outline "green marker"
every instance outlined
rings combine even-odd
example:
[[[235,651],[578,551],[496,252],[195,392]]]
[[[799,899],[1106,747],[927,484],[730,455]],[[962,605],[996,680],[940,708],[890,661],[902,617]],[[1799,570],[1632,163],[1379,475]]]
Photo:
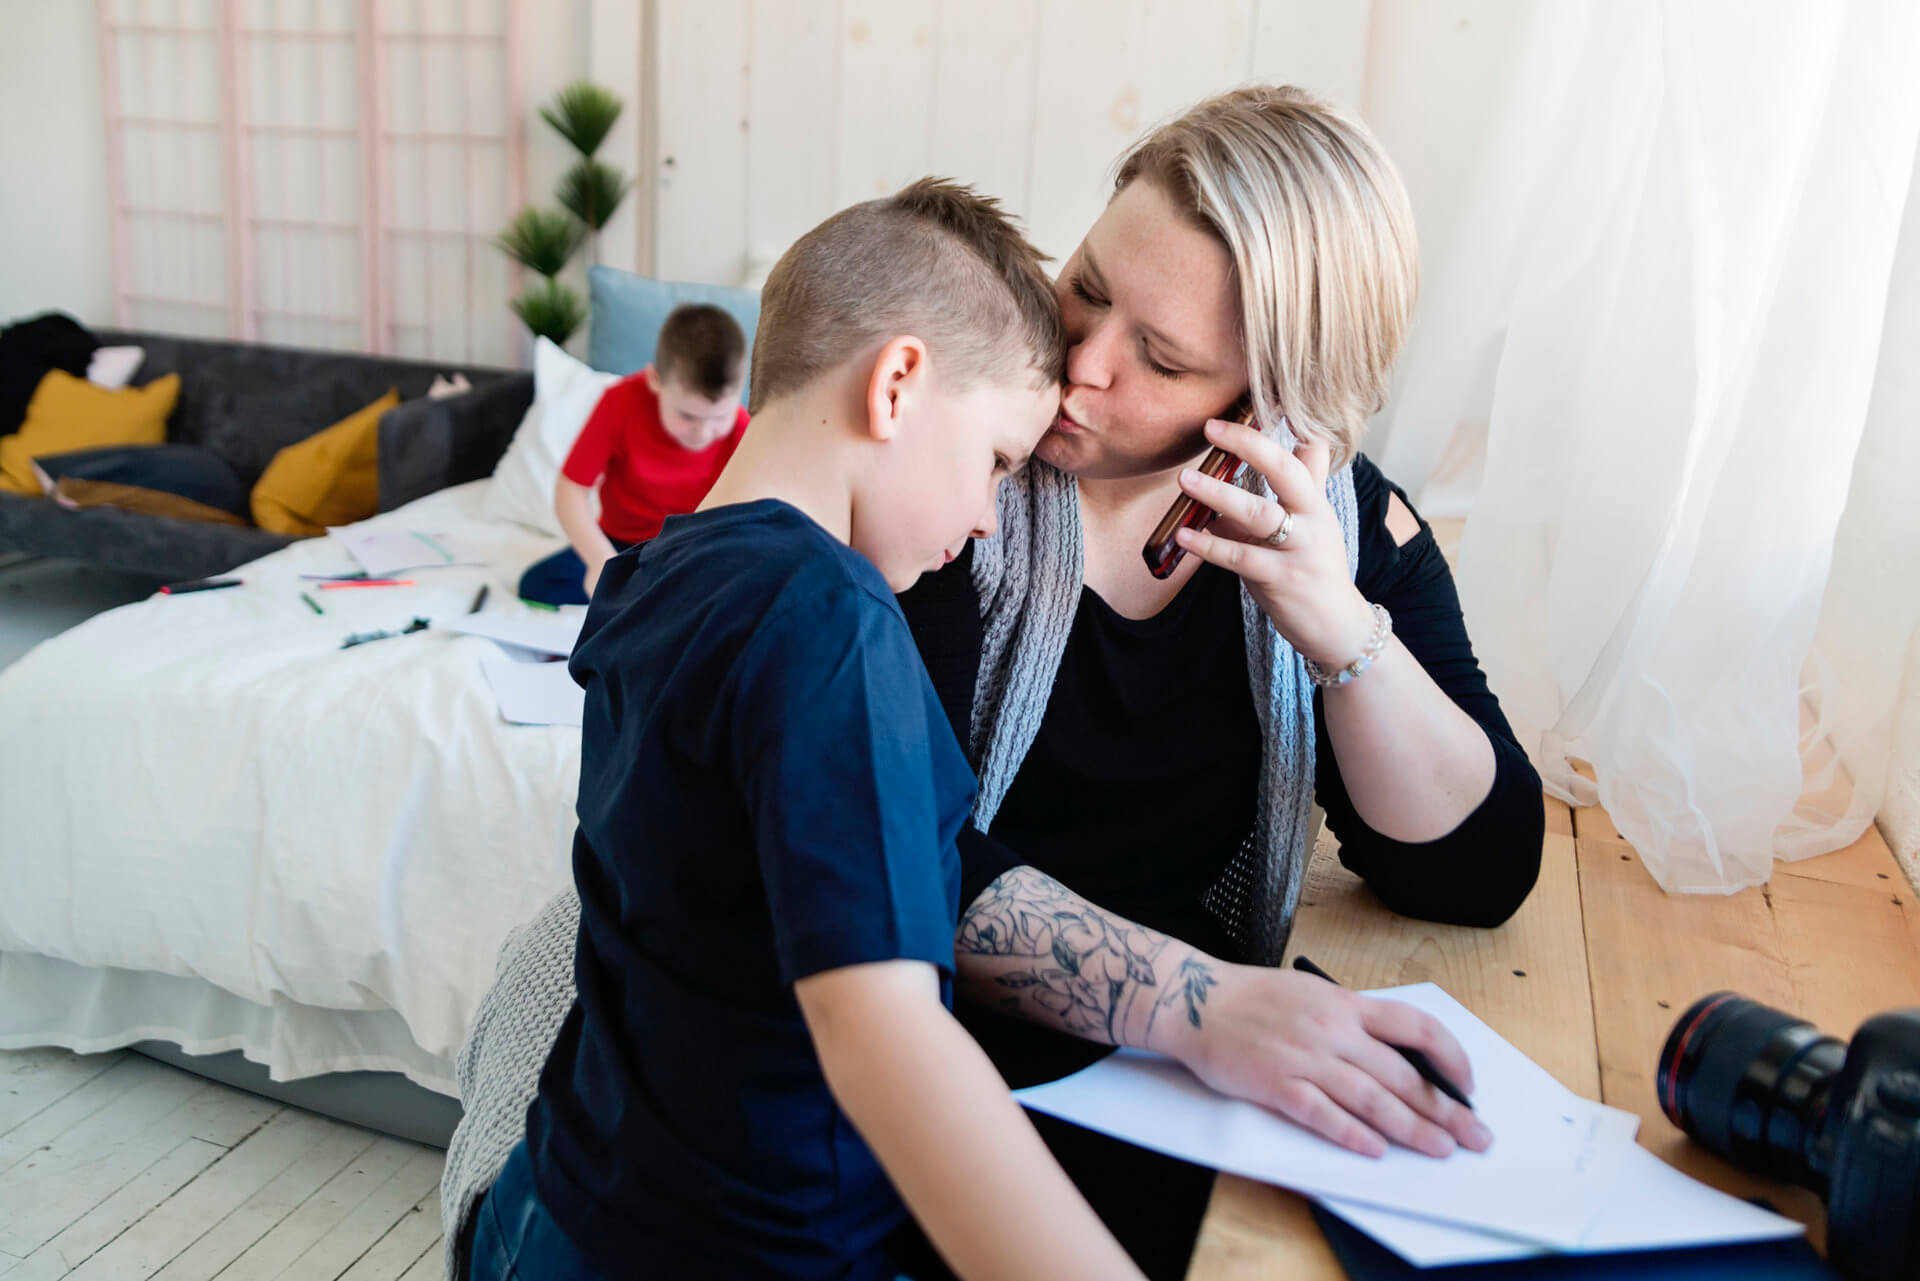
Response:
[[[324,611],[311,595],[304,591],[300,593],[301,598],[312,610],[317,615],[323,615]]]
[[[522,603],[531,608],[544,611],[558,613],[558,607],[548,603],[521,598]]]

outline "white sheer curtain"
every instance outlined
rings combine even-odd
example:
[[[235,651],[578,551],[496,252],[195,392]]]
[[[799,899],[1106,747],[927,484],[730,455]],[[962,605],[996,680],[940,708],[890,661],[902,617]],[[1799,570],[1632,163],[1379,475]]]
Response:
[[[1456,242],[1429,248],[1427,291],[1386,437],[1385,470],[1418,490],[1445,457],[1485,452],[1461,554],[1460,590],[1470,627],[1495,689],[1552,791],[1579,803],[1599,799],[1668,890],[1729,891],[1766,880],[1772,864],[1848,845],[1871,822],[1884,788],[1891,720],[1919,586],[1913,571],[1917,535],[1916,391],[1903,367],[1920,335],[1920,243],[1896,261],[1920,128],[1920,7],[1904,0],[1589,0],[1537,5]],[[1598,787],[1573,772],[1574,759],[1592,763]]]

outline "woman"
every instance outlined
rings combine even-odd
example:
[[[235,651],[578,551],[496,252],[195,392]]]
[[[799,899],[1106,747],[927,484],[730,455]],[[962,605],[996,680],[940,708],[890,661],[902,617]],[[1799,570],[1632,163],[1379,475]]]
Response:
[[[1060,419],[1025,476],[1003,489],[999,533],[902,598],[937,689],[980,774],[980,797],[962,845],[964,910],[955,945],[962,1015],[1016,1087],[1076,1070],[1119,1043],[1169,1052],[1219,1089],[1263,1103],[1360,1152],[1399,1143],[1436,1156],[1489,1139],[1469,1113],[1424,1084],[1391,1047],[1412,1044],[1459,1063],[1459,1047],[1426,1016],[1277,968],[1308,861],[1310,803],[1318,796],[1348,864],[1400,912],[1467,924],[1498,925],[1522,902],[1536,877],[1544,823],[1538,783],[1474,662],[1448,572],[1428,529],[1357,448],[1365,417],[1380,406],[1413,301],[1416,270],[1412,221],[1397,176],[1365,128],[1297,89],[1254,88],[1211,99],[1148,136],[1124,158],[1110,205],[1058,277],[1070,348]],[[446,1220],[457,1227],[510,1145],[567,998],[554,961],[570,955],[575,918],[562,900],[511,944],[461,1064],[468,1118],[449,1155]],[[1149,1276],[1183,1276],[1211,1184],[1211,1173],[1040,1118],[1049,1146]],[[1181,491],[1223,513],[1210,532],[1183,537],[1186,561],[1165,581],[1150,575],[1140,549]],[[1211,444],[1247,462],[1255,489],[1234,489],[1189,470]],[[488,1034],[494,1023],[541,1024],[540,1039]],[[1259,430],[1217,420],[1247,402]]]

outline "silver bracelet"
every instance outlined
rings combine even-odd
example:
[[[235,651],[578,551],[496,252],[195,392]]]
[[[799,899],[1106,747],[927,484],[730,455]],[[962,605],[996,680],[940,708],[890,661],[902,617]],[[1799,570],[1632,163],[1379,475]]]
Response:
[[[1370,603],[1375,619],[1375,626],[1360,656],[1346,666],[1329,673],[1313,660],[1302,655],[1307,674],[1315,685],[1322,688],[1341,686],[1349,683],[1368,669],[1383,652],[1392,633],[1392,620],[1388,611],[1377,603]]]

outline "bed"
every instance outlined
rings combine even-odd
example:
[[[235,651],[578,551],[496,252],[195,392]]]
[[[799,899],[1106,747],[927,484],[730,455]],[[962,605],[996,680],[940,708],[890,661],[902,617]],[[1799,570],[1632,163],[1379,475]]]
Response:
[[[430,631],[340,649],[347,634],[466,614],[481,583],[490,586],[488,613],[537,617],[512,591],[521,569],[561,544],[519,526],[480,518],[490,479],[442,491],[368,523],[446,535],[483,554],[487,566],[419,571],[416,587],[313,591],[324,616],[301,601],[302,574],[346,573],[355,567],[330,539],[307,540],[240,568],[244,588],[146,600],[100,615],[40,645],[0,674],[0,1047],[61,1046],[84,1052],[158,1041],[198,1056],[238,1051],[278,1083],[343,1072],[393,1073],[437,1094],[455,1094],[453,1062],[506,935],[567,883],[579,760],[579,730],[503,722],[481,664],[501,651],[490,641]]]

